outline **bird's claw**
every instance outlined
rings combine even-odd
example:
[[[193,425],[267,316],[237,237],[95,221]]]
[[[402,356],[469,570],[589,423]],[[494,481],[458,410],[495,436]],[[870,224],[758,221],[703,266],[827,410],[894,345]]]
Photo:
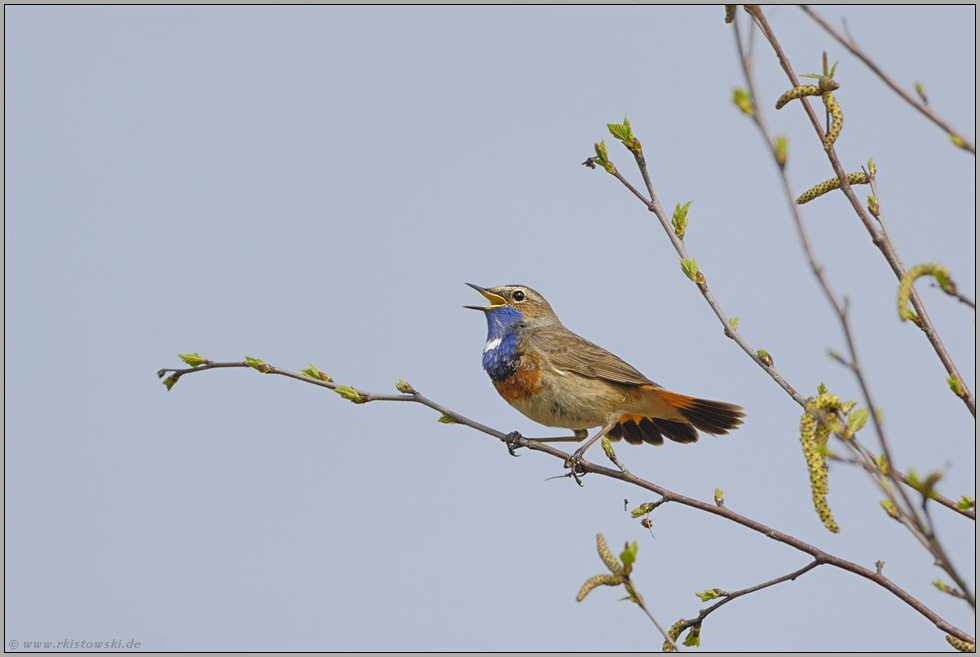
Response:
[[[506,436],[504,440],[509,452],[511,456],[517,457],[521,456],[514,451],[521,446],[516,444],[518,440],[522,439],[522,435],[517,431],[513,431]]]
[[[586,474],[586,472],[581,464],[581,460],[584,453],[581,449],[573,453],[565,462],[564,467],[570,469],[569,476],[573,477],[580,486],[583,486],[580,476]]]

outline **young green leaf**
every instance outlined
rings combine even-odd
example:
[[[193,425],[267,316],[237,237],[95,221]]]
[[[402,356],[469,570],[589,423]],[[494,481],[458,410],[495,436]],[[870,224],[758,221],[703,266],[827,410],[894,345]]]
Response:
[[[196,352],[192,354],[177,354],[184,362],[192,367],[197,367],[206,364],[208,361]]]
[[[309,362],[310,367],[305,369],[301,369],[301,374],[310,378],[316,379],[327,382],[331,381],[331,377],[321,371],[310,363]]]
[[[272,370],[271,366],[260,360],[246,355],[245,357],[245,361],[248,366],[253,368],[260,372],[264,373],[268,373]]]
[[[693,201],[690,201],[683,205],[678,203],[672,217],[672,224],[676,235],[682,240],[689,222],[687,217],[689,209]]]
[[[869,416],[869,410],[866,408],[861,408],[856,410],[849,414],[848,419],[848,427],[855,432],[864,427]]]
[[[334,391],[345,399],[347,399],[355,403],[364,403],[358,392],[350,386],[343,385],[337,387]]]
[[[623,552],[621,553],[620,558],[623,564],[624,564],[628,570],[636,560],[636,556],[638,551],[638,542],[634,541],[634,542],[626,546]]]
[[[691,258],[692,259],[681,259],[680,263],[681,263],[682,270],[687,277],[693,281],[697,281],[700,271],[695,259]]]

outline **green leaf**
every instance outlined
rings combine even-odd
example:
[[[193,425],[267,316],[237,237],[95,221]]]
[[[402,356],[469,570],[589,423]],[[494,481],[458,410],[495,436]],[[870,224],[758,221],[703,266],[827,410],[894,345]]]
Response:
[[[248,366],[253,368],[260,372],[264,373],[268,373],[272,370],[271,366],[260,360],[246,355],[245,357],[245,361]]]
[[[687,217],[689,209],[693,201],[690,201],[683,205],[678,203],[672,217],[672,223],[675,233],[679,238],[683,239],[688,223],[688,219]]]
[[[722,591],[718,589],[711,589],[695,594],[704,602],[720,597]]]
[[[605,169],[609,174],[616,174],[616,168],[608,158],[608,152],[604,140],[595,145],[596,157],[589,160],[597,163]]]
[[[310,378],[311,378],[327,382],[331,381],[331,377],[321,371],[310,363],[309,362],[310,367],[305,369],[301,370],[301,374]]]
[[[866,423],[869,416],[869,410],[866,408],[861,408],[853,411],[848,417],[848,425],[851,430],[856,432],[865,426]]]
[[[733,317],[728,320],[733,330],[737,330],[739,322],[739,320],[737,317]]]
[[[631,147],[635,138],[632,131],[627,116],[624,120],[623,124],[607,124],[608,129],[613,136],[625,142],[629,146]]]
[[[973,508],[974,510],[976,506],[974,497],[966,496],[962,496],[960,500],[957,503],[957,508],[965,511]]]
[[[446,424],[455,424],[458,422],[451,417],[445,414],[444,414],[439,418],[438,422]]]
[[[163,380],[162,384],[167,387],[168,393],[176,383],[178,379],[177,375],[172,375]]]
[[[631,544],[627,545],[625,549],[620,555],[620,559],[624,565],[628,570],[632,564],[636,561],[636,557],[638,550],[638,542],[635,541]]]
[[[775,154],[777,161],[781,167],[785,165],[788,158],[788,137],[781,135],[777,135],[775,145]]]
[[[631,517],[636,518],[646,514],[650,512],[653,507],[651,503],[642,504],[631,512]]]
[[[827,393],[827,388],[824,382],[821,382],[818,386],[818,395],[822,395]]]
[[[399,380],[396,385],[396,389],[400,392],[406,394],[413,394],[416,392],[412,386],[408,383],[403,380]]]
[[[350,386],[343,385],[336,388],[335,392],[344,398],[356,403],[364,403],[358,392]]]
[[[700,646],[700,634],[701,626],[693,626],[685,639],[683,645],[691,647],[696,647]]]
[[[197,367],[206,364],[208,361],[196,352],[192,354],[182,354],[178,353],[178,355],[184,362],[192,367]]]
[[[600,163],[604,164],[608,163],[608,150],[603,139],[600,143],[595,145],[595,150]]]
[[[754,112],[750,95],[747,90],[740,88],[736,88],[733,93],[733,103],[743,111],[747,115],[751,116]]]
[[[682,270],[689,279],[696,282],[698,279],[698,275],[700,272],[699,268],[695,259],[691,258],[692,259],[681,259],[680,263],[681,263]]]

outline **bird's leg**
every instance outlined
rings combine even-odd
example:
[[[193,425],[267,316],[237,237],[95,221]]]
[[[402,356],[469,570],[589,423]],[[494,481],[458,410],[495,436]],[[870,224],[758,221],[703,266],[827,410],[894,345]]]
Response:
[[[574,430],[574,435],[565,437],[540,438],[532,439],[538,442],[580,442],[588,437],[588,431],[584,429]]]
[[[588,431],[583,429],[574,430],[574,435],[565,437],[536,438],[530,439],[539,442],[580,442],[588,437]],[[522,436],[519,432],[515,431],[507,435],[504,441],[508,448],[508,450],[512,456],[519,456],[514,452],[518,446],[515,444]]]
[[[570,458],[566,462],[565,467],[570,467],[574,475],[586,450],[605,435],[617,425],[613,423],[604,427],[584,445],[574,452]]]

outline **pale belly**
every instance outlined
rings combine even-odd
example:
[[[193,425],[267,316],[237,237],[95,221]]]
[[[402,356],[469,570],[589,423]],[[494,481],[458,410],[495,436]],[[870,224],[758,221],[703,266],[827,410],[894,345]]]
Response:
[[[596,379],[591,379],[572,373],[564,373],[546,377],[534,376],[535,381],[510,379],[506,382],[494,383],[498,391],[512,406],[529,418],[545,426],[582,430],[614,423],[622,415],[628,411],[626,405],[630,396],[624,386]]]

